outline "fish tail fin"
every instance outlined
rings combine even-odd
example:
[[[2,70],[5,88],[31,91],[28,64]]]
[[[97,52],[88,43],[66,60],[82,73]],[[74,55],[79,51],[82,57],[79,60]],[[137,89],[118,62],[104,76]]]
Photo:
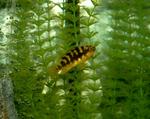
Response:
[[[52,77],[52,75],[56,75],[58,72],[56,68],[56,66],[50,66],[52,67],[48,67],[48,72]]]

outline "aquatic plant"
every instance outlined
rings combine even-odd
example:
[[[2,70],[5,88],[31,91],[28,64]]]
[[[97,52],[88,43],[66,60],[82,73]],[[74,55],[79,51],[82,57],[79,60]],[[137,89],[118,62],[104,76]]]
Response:
[[[150,60],[150,35],[149,22],[150,12],[149,8],[150,4],[146,1],[141,0],[137,1],[136,0],[128,1],[112,0],[108,0],[105,5],[108,10],[110,11],[110,15],[112,19],[111,26],[110,37],[104,42],[108,47],[104,47],[102,51],[106,57],[103,63],[105,67],[102,74],[102,85],[103,93],[102,102],[100,106],[102,113],[103,118],[106,119],[146,119],[150,118],[150,106],[149,108],[150,100],[150,86],[149,88],[150,80],[150,64],[149,66]]]
[[[90,8],[79,6],[79,0],[69,0],[65,2],[61,3],[55,3],[49,0],[32,0],[34,1],[26,0],[18,0],[17,3],[16,11],[11,14],[15,17],[12,23],[12,32],[9,36],[8,46],[9,68],[9,73],[14,85],[15,103],[19,118],[24,119],[60,119],[58,118],[67,119],[79,118],[83,119],[100,118],[101,116],[98,107],[100,103],[101,92],[100,85],[100,76],[95,74],[98,68],[97,65],[96,54],[93,58],[89,59],[88,64],[80,64],[70,70],[64,74],[60,75],[56,73],[52,73],[51,70],[59,61],[63,55],[73,48],[78,47],[82,45],[92,45],[95,47],[98,45],[91,39],[95,36],[96,32],[91,30],[91,26],[95,25],[97,19],[96,17],[97,13],[95,13],[96,5],[92,8]],[[55,7],[60,8],[61,12],[56,14],[54,12]],[[84,14],[79,14],[83,12],[88,15],[84,17]]]

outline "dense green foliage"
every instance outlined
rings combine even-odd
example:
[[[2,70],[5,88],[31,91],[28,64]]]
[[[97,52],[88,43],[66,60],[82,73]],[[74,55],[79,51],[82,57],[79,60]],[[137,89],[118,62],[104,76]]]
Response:
[[[0,9],[5,8],[6,8],[7,4],[7,0],[1,0],[0,3]]]
[[[96,56],[89,61],[88,65],[81,64],[75,68],[63,75],[53,74],[47,70],[59,61],[58,60],[70,49],[76,46],[88,44],[94,45],[92,39],[96,32],[97,31],[91,31],[91,26],[96,23],[96,15],[94,11],[96,7],[92,8],[78,7],[78,1],[74,0],[61,4],[57,4],[52,2],[48,0],[32,0],[34,1],[26,0],[18,0],[18,6],[14,14],[14,19],[12,23],[12,32],[9,36],[8,46],[9,68],[10,76],[13,80],[15,97],[15,103],[18,114],[21,119],[65,119],[83,119],[100,118],[100,113],[97,107],[100,103],[101,91],[100,87],[99,76],[95,76],[95,72],[97,68],[96,61]],[[62,12],[54,14],[54,7],[60,7]],[[80,15],[80,8],[88,16]],[[46,90],[48,87],[48,91],[44,95],[42,92]]]
[[[102,42],[102,49],[99,49],[99,39],[95,39],[96,30],[94,29],[97,24],[97,17],[98,13],[96,0],[93,0],[94,7],[90,8],[78,6],[79,0],[67,0],[63,3],[55,3],[49,0],[18,0],[16,4],[16,11],[11,14],[14,18],[11,27],[11,32],[7,37],[7,55],[8,59],[7,69],[9,69],[5,75],[9,74],[13,82],[14,88],[15,103],[18,114],[21,119],[102,119],[149,119],[150,117],[150,68],[150,25],[150,3],[146,0],[111,0],[103,1],[105,10],[107,11],[111,17],[110,27],[111,27],[106,38]],[[94,45],[97,49],[94,57],[89,60],[87,64],[81,64],[64,74],[59,75],[49,72],[49,67],[53,67],[65,53],[74,47],[87,44]],[[55,7],[59,8],[61,12],[55,13]],[[5,71],[2,72],[0,76],[4,75]],[[0,34],[0,38],[4,36]],[[0,67],[5,67],[5,63],[3,66]],[[0,50],[3,51],[2,47]]]
[[[105,43],[108,46],[103,48],[103,52],[107,59],[102,64],[106,67],[102,74],[103,78],[102,80],[103,98],[100,107],[104,119],[149,119],[150,117],[150,58],[150,30],[149,26],[150,20],[150,2],[143,0],[131,0],[127,1],[123,0],[108,0],[105,5],[110,10],[110,14],[112,18],[111,26],[112,30],[110,33],[110,38],[107,39]]]

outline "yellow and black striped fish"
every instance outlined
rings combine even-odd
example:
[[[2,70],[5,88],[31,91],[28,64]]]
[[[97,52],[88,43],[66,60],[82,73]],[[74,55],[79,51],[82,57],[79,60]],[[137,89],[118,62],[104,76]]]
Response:
[[[52,70],[54,70],[59,74],[63,74],[67,72],[71,69],[77,65],[86,61],[92,56],[93,56],[93,55],[95,51],[95,47],[90,45],[86,45],[86,46],[75,47],[75,48],[71,50],[62,57],[60,61],[59,65],[56,66],[55,69]]]

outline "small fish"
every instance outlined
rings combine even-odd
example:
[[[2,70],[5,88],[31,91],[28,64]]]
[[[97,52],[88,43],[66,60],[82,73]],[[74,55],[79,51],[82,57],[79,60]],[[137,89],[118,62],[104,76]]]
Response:
[[[75,48],[71,50],[62,57],[59,64],[54,67],[53,70],[54,70],[59,74],[63,74],[67,72],[74,67],[81,63],[83,63],[88,60],[92,55],[93,57],[93,55],[95,51],[95,47],[90,45],[86,45],[86,46],[75,47]]]

